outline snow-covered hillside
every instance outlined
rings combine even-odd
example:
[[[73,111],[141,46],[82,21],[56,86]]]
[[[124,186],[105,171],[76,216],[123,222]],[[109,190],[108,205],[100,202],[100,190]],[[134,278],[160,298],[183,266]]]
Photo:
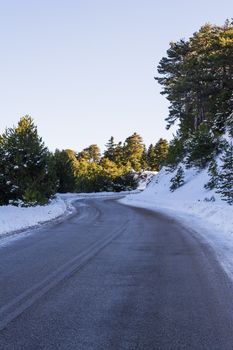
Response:
[[[194,169],[185,169],[185,184],[173,192],[169,191],[170,185],[170,180],[174,175],[175,173],[167,172],[163,168],[154,178],[145,190],[145,191],[135,196],[130,195],[124,199],[125,203],[134,204],[153,205],[154,207],[167,208],[173,210],[196,215],[215,225],[225,231],[233,233],[233,207],[222,201],[219,195],[214,191],[204,189],[204,185],[207,183],[209,178],[206,170],[199,172]],[[212,200],[214,196],[215,201],[213,203]]]
[[[184,185],[180,187],[173,192],[170,191],[170,181],[176,172],[168,172],[164,168],[155,176],[152,181],[144,191],[135,195],[130,195],[121,200],[124,204],[141,207],[148,208],[156,211],[160,211],[175,217],[181,222],[190,227],[199,234],[214,247],[220,259],[224,266],[233,278],[233,207],[222,200],[219,195],[213,190],[207,190],[203,187],[208,181],[209,178],[207,170],[198,171],[192,168],[190,169],[185,169]],[[214,197],[215,201],[210,199]]]

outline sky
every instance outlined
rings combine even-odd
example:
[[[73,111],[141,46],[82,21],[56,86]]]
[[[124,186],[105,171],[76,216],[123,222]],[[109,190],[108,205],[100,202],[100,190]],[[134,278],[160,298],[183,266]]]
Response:
[[[160,87],[153,77],[157,75],[157,66],[161,58],[165,56],[170,42],[183,38],[187,39],[205,23],[223,24],[226,18],[231,18],[233,7],[232,0],[170,0],[164,1],[150,0],[0,0],[0,134],[8,127],[16,125],[21,116],[28,114],[32,116],[45,143],[50,150],[70,148],[79,151],[91,144],[97,144],[103,149],[111,135],[118,141],[122,141],[134,132],[139,132],[147,145],[157,142],[161,136],[170,140],[175,130],[167,131],[164,119],[168,114],[168,103],[165,97],[160,94]]]

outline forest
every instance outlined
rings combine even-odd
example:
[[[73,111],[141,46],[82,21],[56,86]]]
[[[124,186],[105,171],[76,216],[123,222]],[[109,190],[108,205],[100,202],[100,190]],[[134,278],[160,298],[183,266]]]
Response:
[[[211,189],[215,188],[229,204],[233,204],[233,146],[232,142],[233,132],[233,23],[228,20],[221,26],[205,24],[187,40],[182,39],[177,42],[170,43],[166,56],[161,59],[158,66],[158,76],[154,78],[162,87],[161,93],[166,96],[170,104],[169,109],[169,115],[165,118],[168,129],[175,125],[176,132],[169,144],[166,139],[161,138],[155,143],[146,147],[141,136],[136,132],[126,138],[124,142],[115,142],[114,137],[110,137],[103,153],[95,143],[77,152],[71,149],[57,150],[50,152],[39,135],[32,118],[27,115],[21,118],[17,125],[6,129],[0,137],[0,204],[31,205],[44,204],[58,192],[90,192],[131,190],[137,188],[137,174],[146,170],[158,171],[164,166],[173,171],[177,169],[176,175],[172,178],[170,190],[174,191],[183,184],[184,168],[193,167],[199,171],[207,167],[209,172],[209,180],[204,187]]]
[[[168,167],[173,171],[177,168],[177,173],[171,181],[171,192],[183,184],[184,168],[193,167],[200,171],[208,166],[210,178],[209,182],[205,185],[206,189],[216,189],[229,204],[233,204],[233,147],[232,143],[233,131],[233,23],[228,20],[221,26],[206,24],[188,40],[183,39],[177,42],[171,42],[166,56],[161,59],[158,68],[158,76],[154,78],[162,87],[162,95],[165,95],[169,102],[169,114],[166,118],[167,129],[176,126],[176,133],[170,142],[166,162]]]
[[[141,172],[147,170],[158,171],[164,163],[168,152],[168,142],[164,139],[159,139],[157,143],[150,145],[147,149],[141,136],[135,132],[123,142],[115,143],[114,138],[110,138],[106,145],[106,148],[102,155],[99,147],[95,143],[79,152],[70,149],[60,150],[56,149],[54,153],[49,151],[42,139],[38,134],[37,128],[33,120],[30,116],[25,116],[20,119],[17,126],[9,128],[0,136],[0,203],[28,206],[39,204],[46,204],[57,192],[61,193],[70,192],[89,192],[112,191],[117,192],[125,190],[134,190],[137,186],[137,175]]]

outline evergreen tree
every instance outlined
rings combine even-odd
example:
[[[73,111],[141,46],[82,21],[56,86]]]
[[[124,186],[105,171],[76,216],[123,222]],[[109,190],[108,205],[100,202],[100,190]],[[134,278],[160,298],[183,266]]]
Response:
[[[76,175],[76,192],[97,192],[101,191],[100,180],[102,169],[102,168],[98,163],[94,162],[90,162],[85,160],[80,160],[78,168],[77,166]]]
[[[169,147],[168,161],[173,167],[182,159],[190,153],[192,153],[188,160],[188,165],[202,167],[209,163],[208,154],[212,155],[217,150],[221,150],[220,137],[228,129],[230,134],[233,135],[233,119],[232,115],[233,107],[233,24],[228,21],[223,26],[219,26],[208,24],[204,25],[187,41],[181,40],[176,43],[172,42],[167,52],[167,56],[162,58],[158,67],[159,77],[155,78],[163,87],[162,94],[166,95],[170,103],[169,111],[169,115],[166,119],[168,129],[177,122],[179,136],[174,144]],[[210,133],[206,133],[207,140],[204,142],[203,124]],[[178,143],[184,147],[177,147]]]
[[[218,187],[218,191],[216,192],[220,193],[224,200],[231,205],[233,204],[233,143],[230,143],[226,148],[221,158],[222,162],[221,168],[219,176]]]
[[[188,136],[189,132],[197,130],[200,124],[205,120],[209,122],[210,126],[215,124],[218,130],[224,131],[226,118],[232,113],[232,103],[231,98],[233,85],[232,80],[233,58],[233,27],[231,24],[227,26],[214,26],[210,24],[206,24],[187,41],[182,40],[176,43],[171,43],[166,57],[161,60],[158,69],[160,77],[156,78],[160,84],[164,87],[162,94],[166,94],[171,104],[169,116],[167,120],[169,128],[177,119],[180,123],[180,127],[182,134]]]
[[[87,151],[89,155],[89,160],[92,162],[96,162],[97,164],[100,160],[101,156],[100,148],[95,144],[90,145],[87,149],[84,150]]]
[[[158,142],[155,145],[154,149],[155,157],[154,155],[155,166],[155,170],[159,171],[165,163],[167,157],[168,151],[168,143],[166,139],[160,138]]]
[[[108,158],[109,160],[114,162],[115,161],[116,145],[114,141],[114,137],[112,135],[111,137],[106,145],[106,149],[104,153],[104,157]]]
[[[52,154],[48,151],[39,135],[31,117],[27,116],[21,118],[17,126],[6,130],[1,139],[1,174],[4,176],[1,176],[1,203],[6,205],[10,201],[16,203],[19,201],[24,201],[25,205],[33,205],[38,203],[43,204],[47,202],[50,197],[54,194],[57,188],[57,182]]]
[[[114,155],[114,162],[119,165],[122,165],[124,162],[124,151],[123,147],[122,142],[120,142],[116,145]],[[127,163],[126,161],[125,163]]]
[[[212,131],[209,130],[208,126],[204,123],[202,123],[197,131],[190,137],[186,143],[187,156],[186,160],[187,166],[193,166],[201,168],[204,168],[211,160],[217,153],[217,148],[218,142]]]
[[[171,182],[170,190],[173,192],[174,191],[178,188],[184,184],[184,171],[182,167],[180,166],[177,171],[176,175],[175,176],[171,178],[170,182]]]
[[[208,182],[204,186],[205,189],[213,190],[213,189],[218,187],[218,185],[219,177],[217,164],[215,160],[212,160],[209,165],[208,171],[209,177],[210,177]]]
[[[78,159],[84,159],[90,162],[94,162],[98,163],[100,161],[101,155],[99,147],[95,144],[93,144],[91,145],[83,150],[83,151],[78,154]]]
[[[59,183],[57,191],[61,193],[72,192],[76,191],[75,190],[75,171],[71,157],[70,158],[71,153],[68,152],[70,151],[64,151],[66,150],[59,151],[59,149],[55,150],[54,159],[55,163],[56,175],[58,179],[58,183]]]
[[[125,140],[124,149],[124,161],[125,165],[128,161],[130,163],[133,170],[136,171],[140,171],[141,169],[141,159],[143,154],[144,148],[143,140],[141,136],[135,132],[134,134],[130,136]]]
[[[145,145],[144,144],[143,154],[142,152],[141,161],[141,168],[143,171],[148,170],[149,170],[148,157],[148,153]]]
[[[155,171],[157,170],[157,165],[155,161],[155,150],[153,144],[150,144],[148,148],[147,155],[148,166],[150,170]]]
[[[166,164],[171,170],[172,171],[175,169],[185,156],[186,152],[184,145],[184,142],[178,132],[177,135],[171,140],[169,144],[168,151],[166,159]]]
[[[76,192],[88,192],[111,191],[116,191],[135,188],[136,179],[134,179],[134,175],[130,175],[132,171],[132,165],[125,153],[125,146],[123,147],[121,141],[116,145],[112,136],[106,145],[106,149],[102,158],[100,156],[100,151],[97,145],[92,145],[89,147],[78,153],[77,158],[72,152],[72,158],[76,158],[74,169],[75,169],[76,187]],[[132,153],[129,152],[132,161],[134,150],[138,151],[138,149],[131,138],[127,145],[127,152],[129,149]],[[142,155],[138,160],[140,167],[142,160]]]

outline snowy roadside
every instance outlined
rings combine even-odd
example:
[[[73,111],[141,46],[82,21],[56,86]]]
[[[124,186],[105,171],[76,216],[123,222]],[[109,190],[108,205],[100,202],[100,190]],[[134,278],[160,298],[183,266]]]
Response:
[[[26,208],[22,207],[18,207],[11,205],[0,206],[0,236],[4,236],[10,233],[28,229],[53,220],[63,216],[71,214],[75,210],[71,202],[85,198],[102,198],[121,197],[127,194],[132,193],[133,192],[121,192],[117,193],[105,192],[100,193],[80,194],[75,193],[57,194],[55,198],[48,205],[42,206],[28,207]],[[138,193],[137,189],[136,191],[133,193]]]
[[[112,192],[102,192],[82,193],[70,193],[58,194],[59,197],[67,202],[67,204],[72,204],[73,201],[87,198],[112,198],[123,197],[130,194],[138,194],[142,191],[138,190],[132,190],[132,191]]]
[[[156,173],[147,171],[141,176],[138,189],[132,191],[114,192],[83,193],[68,193],[62,194],[58,193],[54,199],[47,205],[43,206],[27,207],[27,208],[10,205],[0,206],[0,236],[4,236],[8,234],[22,231],[59,218],[70,214],[76,210],[72,204],[72,203],[77,200],[88,198],[116,198],[125,196],[129,194],[135,194],[140,193],[141,190],[144,189],[152,177]]]
[[[18,207],[11,205],[0,206],[0,235],[4,236],[9,233],[33,227],[45,222],[50,221],[63,215],[68,211],[70,206],[62,199],[58,196],[47,205],[43,206],[28,207],[26,208],[22,207]]]
[[[192,169],[188,169],[185,174],[185,184],[174,192],[170,192],[170,179],[175,174],[168,173],[164,170],[157,174],[144,192],[134,195],[130,195],[120,200],[120,202],[127,205],[146,208],[154,211],[158,211],[173,217],[204,239],[214,250],[218,259],[225,270],[233,280],[233,207],[221,200],[218,194],[213,191],[208,191],[203,188],[208,179],[208,175],[206,171],[198,172]],[[209,201],[214,195],[215,201]]]

